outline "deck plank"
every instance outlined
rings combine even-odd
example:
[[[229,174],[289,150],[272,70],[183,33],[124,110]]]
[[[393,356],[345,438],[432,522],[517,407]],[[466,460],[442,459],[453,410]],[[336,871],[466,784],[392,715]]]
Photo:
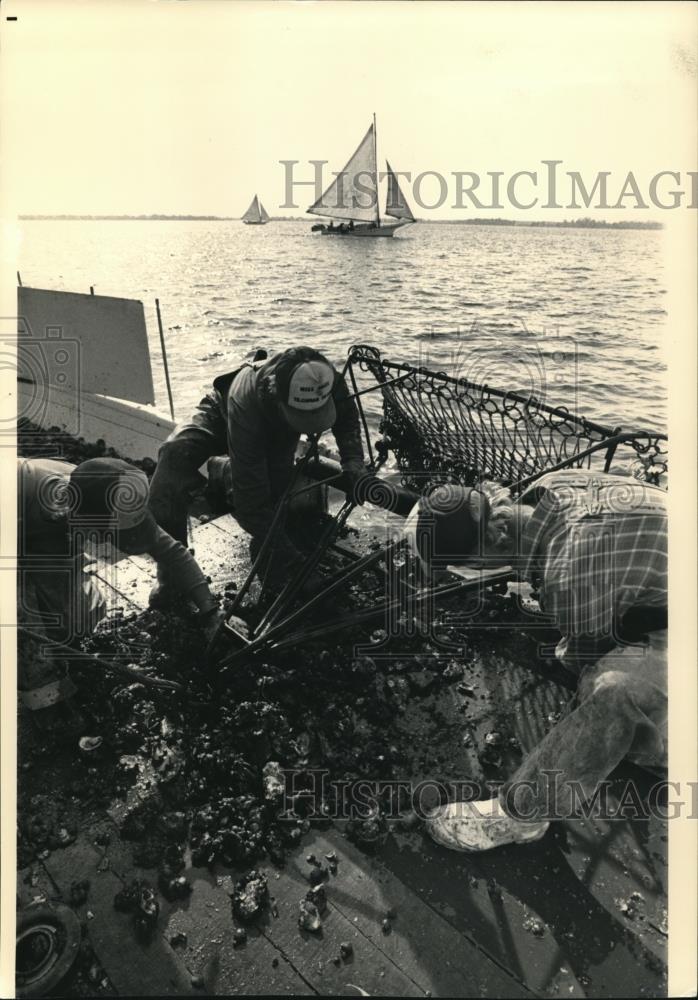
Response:
[[[184,872],[193,887],[193,893],[184,903],[172,905],[165,917],[167,937],[179,932],[187,934],[187,945],[182,954],[192,970],[203,976],[206,993],[213,995],[312,995],[316,992],[298,971],[292,959],[284,955],[259,927],[248,927],[248,940],[243,946],[235,947],[233,943],[234,922],[228,893],[232,891],[234,878],[229,874],[215,876],[206,870],[189,868]]]
[[[299,903],[305,896],[310,886],[305,874],[308,868],[303,858],[307,850],[321,847],[325,842],[313,839],[305,843],[304,848],[289,859],[285,868],[269,886],[279,912],[278,919],[271,918],[262,925],[263,933],[293,964],[320,995],[339,995],[347,993],[346,986],[350,983],[360,987],[371,995],[404,996],[424,996],[424,990],[400,968],[389,954],[364,934],[358,924],[358,915],[349,907],[341,909],[333,904],[336,883],[346,881],[341,875],[327,889],[328,907],[322,918],[322,930],[317,933],[301,931],[298,926]],[[350,942],[354,950],[349,960],[335,964],[333,960],[340,956],[340,944]]]
[[[194,555],[203,573],[211,578],[211,586],[214,591],[221,590],[231,579],[241,583],[248,571],[250,563],[246,545],[240,544],[244,534],[230,514],[211,521],[195,525],[192,531],[191,542]],[[117,558],[103,555],[94,559],[94,571],[107,603],[109,613],[120,607],[126,612],[141,611],[147,609],[150,591],[157,581],[157,567],[155,561],[146,554]]]
[[[250,567],[246,534],[241,529],[231,515],[224,516],[195,526],[191,534],[191,547],[202,572],[211,578],[211,586],[214,591],[222,590],[225,584],[234,581],[240,585],[246,577]]]
[[[116,912],[113,905],[114,896],[124,886],[122,881],[112,870],[99,871],[102,855],[82,832],[77,842],[62,850],[53,852],[45,862],[47,870],[65,899],[69,898],[71,884],[82,879],[90,879],[90,892],[86,903],[77,909],[79,916],[86,921],[91,943],[110,980],[118,992],[123,995],[159,996],[166,994],[178,996],[192,994],[191,979],[162,935],[157,933],[148,945],[141,944],[135,937],[131,915]]]
[[[371,946],[398,968],[425,994],[460,997],[481,996],[524,997],[529,993],[516,978],[484,952],[464,929],[457,930],[399,879],[378,859],[372,859],[353,846],[335,829],[315,836],[304,846],[321,860],[332,851],[338,856],[338,874],[328,882],[327,891],[330,907],[339,911],[359,933],[356,946],[357,972],[365,973]],[[293,865],[302,877],[309,867],[302,858],[293,859]],[[388,933],[384,932],[382,924],[389,911],[395,912]],[[360,979],[354,978],[353,982],[372,992]]]

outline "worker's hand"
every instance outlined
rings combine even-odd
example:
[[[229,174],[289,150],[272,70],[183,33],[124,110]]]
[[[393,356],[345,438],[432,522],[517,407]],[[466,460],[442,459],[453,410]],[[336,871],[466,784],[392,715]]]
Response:
[[[222,629],[222,625],[226,618],[225,612],[221,609],[216,608],[215,610],[205,615],[201,615],[201,625],[206,643],[205,655],[209,656],[219,637]]]
[[[247,640],[249,640],[249,626],[243,619],[236,616],[229,615],[226,620],[228,625]]]

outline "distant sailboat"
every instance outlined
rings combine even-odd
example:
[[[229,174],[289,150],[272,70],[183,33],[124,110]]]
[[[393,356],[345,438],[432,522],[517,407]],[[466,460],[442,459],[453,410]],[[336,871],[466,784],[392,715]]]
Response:
[[[343,220],[338,227],[333,223],[313,225],[312,231],[318,231],[324,235],[379,237],[392,237],[398,229],[416,221],[390,164],[386,161],[388,186],[385,215],[398,219],[396,223],[381,223],[378,187],[376,126],[374,114],[373,122],[355,152],[342,171],[307,212],[330,218]]]
[[[242,221],[246,224],[251,225],[263,225],[270,221],[270,218],[263,206],[257,195],[255,195],[248,209],[242,217]]]

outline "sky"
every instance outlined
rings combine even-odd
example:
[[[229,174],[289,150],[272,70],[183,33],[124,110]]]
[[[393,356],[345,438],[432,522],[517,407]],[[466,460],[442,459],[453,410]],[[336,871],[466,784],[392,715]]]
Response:
[[[542,160],[562,160],[561,172],[578,171],[591,188],[597,171],[609,171],[609,201],[614,204],[629,170],[634,172],[646,200],[649,177],[661,170],[679,171],[686,189],[685,172],[696,169],[696,47],[698,7],[687,3],[530,3],[272,2],[265,0],[2,0],[0,32],[2,196],[4,213],[241,215],[256,191],[271,214],[301,215],[314,198],[312,187],[296,188],[296,209],[285,208],[283,160],[297,160],[296,179],[312,180],[311,159],[328,160],[326,178],[342,167],[377,113],[379,160],[413,176],[431,170],[445,176],[448,196],[443,206],[429,210],[414,205],[414,188],[402,183],[417,215],[435,219],[481,216],[556,218],[590,215],[663,220],[668,213],[654,208],[633,211],[634,198],[625,200],[626,210],[565,211],[570,187],[563,183],[560,209],[517,211],[504,194],[502,210],[454,209],[456,186],[453,171],[475,171],[487,193],[486,173],[501,171],[504,185],[515,171],[539,171],[538,195],[545,201]],[[442,189],[432,177],[420,188],[423,204],[433,204]],[[521,202],[534,196],[525,177],[515,189]]]

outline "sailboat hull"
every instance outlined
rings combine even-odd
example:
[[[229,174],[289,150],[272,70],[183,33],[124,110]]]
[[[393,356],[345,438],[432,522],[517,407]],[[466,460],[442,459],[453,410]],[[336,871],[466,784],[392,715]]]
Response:
[[[267,220],[242,220],[245,225],[265,225],[267,222]]]
[[[319,230],[323,236],[357,237],[378,238],[388,238],[393,237],[396,231],[412,223],[407,222],[390,225],[382,225],[374,227],[366,226],[356,226],[352,229],[340,229],[337,227],[330,229],[326,227]]]

